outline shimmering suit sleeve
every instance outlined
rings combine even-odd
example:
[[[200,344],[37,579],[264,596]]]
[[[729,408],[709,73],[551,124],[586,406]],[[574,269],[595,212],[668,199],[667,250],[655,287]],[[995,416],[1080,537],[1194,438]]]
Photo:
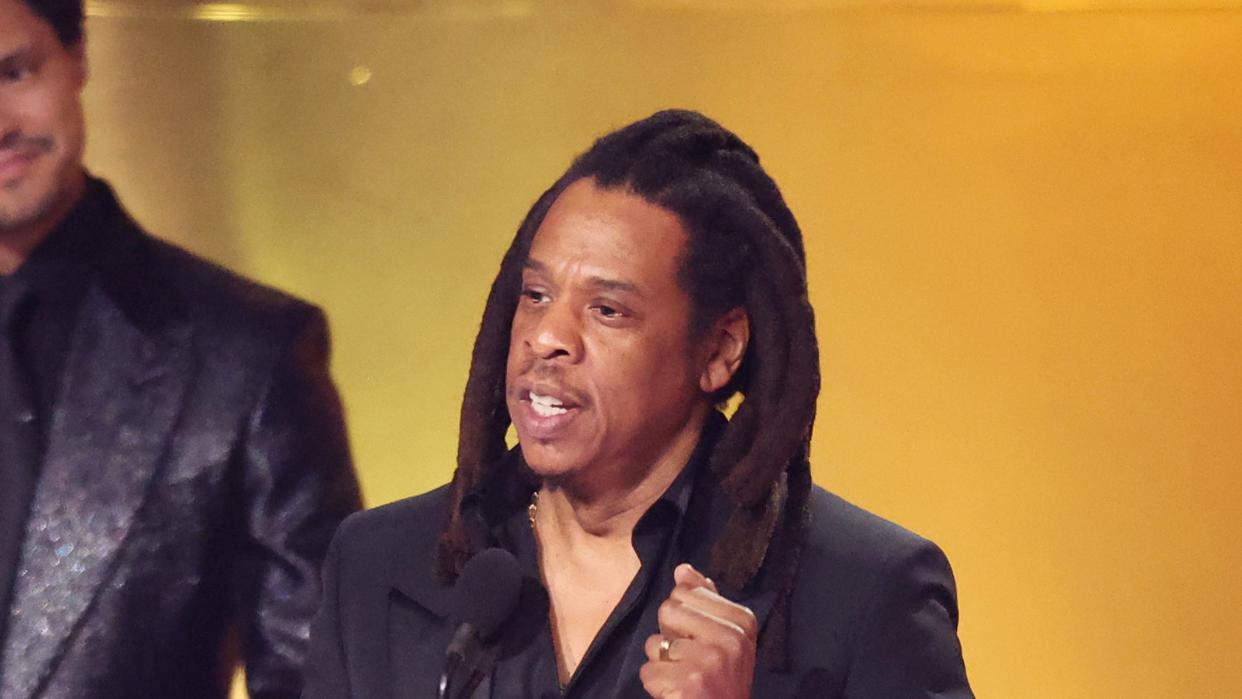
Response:
[[[340,401],[328,372],[329,343],[325,319],[317,309],[309,309],[290,343],[275,364],[267,388],[250,416],[238,454],[242,485],[245,528],[234,566],[233,593],[242,614],[241,647],[250,697],[268,699],[299,696],[302,688],[302,669],[308,649],[309,624],[321,600],[320,571],[334,532],[343,519],[361,507],[358,485],[351,462]]]
[[[890,558],[885,575],[870,601],[850,668],[844,694],[847,699],[972,699],[957,632],[958,612],[954,578],[947,559],[939,548],[926,540],[919,541]]]

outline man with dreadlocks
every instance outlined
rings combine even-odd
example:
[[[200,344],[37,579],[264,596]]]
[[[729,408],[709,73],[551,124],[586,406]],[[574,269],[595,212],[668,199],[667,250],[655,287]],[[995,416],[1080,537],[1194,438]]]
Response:
[[[693,112],[666,110],[601,138],[534,204],[501,265],[483,317],[463,402],[457,469],[450,486],[353,517],[340,528],[325,568],[326,601],[313,627],[307,698],[428,695],[440,673],[452,626],[449,591],[468,560],[481,549],[501,546],[514,554],[527,575],[517,612],[499,635],[496,667],[480,697],[835,698],[971,697],[957,635],[956,593],[947,561],[935,545],[811,485],[808,452],[819,382],[818,355],[800,229],[752,149],[713,121]],[[739,391],[745,397],[729,421],[717,408]],[[505,447],[511,423],[519,445]]]

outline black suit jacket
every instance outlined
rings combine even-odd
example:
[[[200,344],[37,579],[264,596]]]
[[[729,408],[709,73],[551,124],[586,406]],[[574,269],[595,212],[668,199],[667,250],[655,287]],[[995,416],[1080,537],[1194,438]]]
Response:
[[[811,529],[797,569],[790,619],[790,667],[780,672],[761,663],[756,672],[752,696],[756,699],[799,697],[821,699],[965,699],[971,696],[956,630],[958,616],[953,578],[945,555],[931,542],[862,510],[817,487],[810,500]],[[436,580],[432,568],[438,534],[447,513],[446,487],[430,493],[352,516],[340,527],[325,565],[325,602],[313,626],[305,699],[413,699],[433,696],[453,626],[448,617],[452,589]],[[701,479],[693,498],[708,497],[710,529],[684,557],[704,570],[716,528],[725,521],[727,497]],[[777,596],[762,574],[756,587],[734,598],[754,611],[764,630]],[[647,697],[636,675],[623,696]]]
[[[105,197],[96,232],[100,239],[91,282],[74,329],[62,387],[50,422],[46,454],[30,512],[11,604],[0,675],[0,699],[217,699],[226,698],[235,658],[244,657],[251,696],[298,696],[309,619],[319,602],[318,570],[335,526],[360,504],[337,396],[327,373],[328,336],[322,314],[312,306],[240,278],[146,235],[126,216],[104,184],[93,181],[90,196]]]

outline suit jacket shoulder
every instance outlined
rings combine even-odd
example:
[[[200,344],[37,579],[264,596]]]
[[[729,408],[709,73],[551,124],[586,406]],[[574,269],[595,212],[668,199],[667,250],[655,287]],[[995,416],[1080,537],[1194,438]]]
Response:
[[[883,576],[894,560],[911,551],[935,545],[924,537],[855,505],[837,495],[815,486],[810,500],[811,524],[801,562],[802,566],[820,570],[839,570],[847,567],[857,577],[873,579]]]
[[[338,558],[337,569],[344,578],[359,572],[374,580],[376,584],[391,585],[395,562],[408,560],[424,562],[423,566],[430,571],[442,525],[447,516],[448,490],[447,484],[423,494],[352,514],[341,525],[336,534],[334,544]],[[376,571],[388,571],[390,575],[377,575]]]
[[[98,286],[138,329],[153,335],[170,325],[185,324],[204,332],[196,332],[200,348],[206,351],[226,348],[232,354],[285,346],[310,326],[326,335],[326,323],[319,308],[286,293],[241,276],[177,246],[152,236],[130,217],[106,183],[92,179],[91,185],[95,198],[98,243],[95,266]]]
[[[145,271],[130,285],[139,288],[118,290],[112,296],[137,324],[150,326],[167,320],[183,322],[193,328],[198,356],[208,358],[245,358],[245,369],[262,373],[301,337],[309,335],[311,345],[319,346],[325,355],[329,350],[327,321],[319,308],[294,296],[248,279],[167,242],[158,239],[136,227],[132,228],[134,258],[123,265],[132,269],[141,263]]]
[[[892,697],[924,697],[928,691],[944,697],[971,697],[957,634],[958,613],[954,577],[944,553],[933,542],[816,487],[811,497],[811,526],[800,560],[793,596],[792,647],[796,665],[823,696]]]
[[[290,294],[247,278],[165,241],[150,236],[142,232],[159,269],[167,272],[161,275],[163,284],[185,304],[193,319],[208,322],[244,335],[269,335],[274,331],[302,322],[320,313],[318,308]]]

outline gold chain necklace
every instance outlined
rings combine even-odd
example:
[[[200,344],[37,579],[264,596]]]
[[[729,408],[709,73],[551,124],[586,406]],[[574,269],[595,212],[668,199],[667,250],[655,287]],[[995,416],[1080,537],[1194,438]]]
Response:
[[[552,634],[558,672],[558,684],[562,694],[567,686],[567,681],[561,677],[565,665],[569,663],[570,659],[564,655],[568,652],[563,647],[558,628],[556,616],[550,605],[548,613],[549,624]],[[535,489],[532,493],[527,509],[529,524],[533,533],[539,557],[542,561],[542,547],[538,534],[536,522],[538,509],[539,491]],[[541,563],[540,568],[540,577],[546,589],[547,581],[543,574]]]

